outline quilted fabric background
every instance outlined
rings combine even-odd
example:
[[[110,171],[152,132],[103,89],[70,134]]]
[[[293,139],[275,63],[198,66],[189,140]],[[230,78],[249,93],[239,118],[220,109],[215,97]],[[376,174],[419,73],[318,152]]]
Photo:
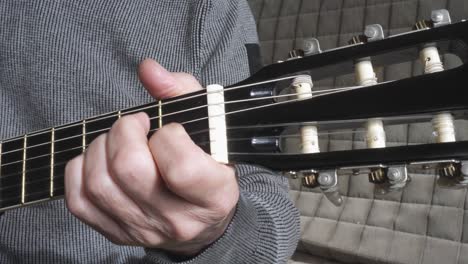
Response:
[[[335,207],[319,192],[301,187],[298,181],[291,180],[291,195],[301,212],[302,238],[296,254],[293,258],[292,263],[433,263],[468,263],[468,199],[467,190],[450,190],[437,187],[434,174],[423,171],[411,171],[412,182],[403,191],[384,195],[375,195],[373,185],[369,184],[366,175],[340,178],[340,192],[344,197],[343,206]],[[249,0],[258,26],[264,64],[268,64],[285,58],[290,50],[300,46],[302,38],[315,37],[319,39],[323,50],[345,45],[351,37],[361,33],[367,24],[381,24],[387,36],[408,31],[417,20],[429,18],[431,10],[444,8],[450,11],[454,22],[468,17],[468,1],[463,0],[276,0]],[[431,142],[431,124],[413,124],[386,127],[388,145]],[[405,78],[423,71],[415,57],[415,61],[376,69],[379,81]],[[320,143],[321,150],[328,151],[361,147],[365,145],[362,135],[335,136],[323,138]],[[320,90],[337,86],[355,85],[353,75],[347,75],[314,83]],[[457,122],[457,140],[468,140],[468,122]],[[449,67],[457,65],[458,61],[450,56],[444,56],[444,63]]]

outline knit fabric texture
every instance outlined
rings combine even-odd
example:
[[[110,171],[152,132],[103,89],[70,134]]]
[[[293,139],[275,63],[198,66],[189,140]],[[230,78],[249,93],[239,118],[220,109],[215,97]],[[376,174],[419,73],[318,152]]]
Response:
[[[203,85],[217,83],[228,86],[249,76],[246,44],[257,43],[255,24],[246,1],[235,0],[189,0],[125,1],[5,0],[0,2],[0,139],[5,139],[41,129],[71,122],[101,114],[147,103],[153,100],[138,81],[136,70],[139,63],[145,58],[153,58],[171,71],[192,73]],[[63,199],[5,212],[0,218],[0,263],[172,263],[171,258],[159,250],[115,245],[71,215],[64,206]],[[287,180],[267,170],[247,165],[236,165],[241,192],[235,215],[224,235],[208,248],[186,263],[285,263],[295,249],[299,235],[299,215],[288,197]]]

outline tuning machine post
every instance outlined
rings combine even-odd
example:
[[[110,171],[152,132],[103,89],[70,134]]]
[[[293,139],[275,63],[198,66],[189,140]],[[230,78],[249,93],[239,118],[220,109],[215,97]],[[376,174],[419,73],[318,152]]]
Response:
[[[290,51],[288,55],[288,59],[286,60],[291,60],[301,58],[303,58],[305,55],[304,51],[301,49],[294,49]]]
[[[280,137],[276,136],[271,136],[269,137],[255,137],[251,138],[251,144],[252,148],[260,152],[272,152],[276,153],[277,152],[281,152],[281,142]]]
[[[314,170],[305,170],[307,171],[302,171],[302,186],[309,188],[314,188],[319,187],[318,178],[318,172]]]

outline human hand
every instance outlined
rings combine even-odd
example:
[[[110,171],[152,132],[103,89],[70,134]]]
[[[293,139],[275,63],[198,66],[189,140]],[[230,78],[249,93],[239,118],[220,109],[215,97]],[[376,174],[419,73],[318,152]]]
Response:
[[[65,175],[66,204],[72,214],[102,234],[116,244],[131,245],[163,249],[177,254],[194,255],[213,242],[223,234],[233,215],[239,196],[239,189],[233,168],[216,162],[192,141],[180,124],[170,124],[162,127],[148,141],[147,136],[150,126],[149,117],[143,113],[125,116],[116,122],[108,133],[101,135],[92,142],[85,153],[70,161],[66,166]],[[170,73],[157,63],[151,60],[145,60],[139,67],[140,80],[152,96],[158,99],[168,98],[201,89],[200,84],[190,75],[183,73]]]

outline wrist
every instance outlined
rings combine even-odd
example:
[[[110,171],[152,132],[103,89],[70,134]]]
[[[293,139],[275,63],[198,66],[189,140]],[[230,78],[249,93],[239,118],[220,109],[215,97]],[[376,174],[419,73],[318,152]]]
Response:
[[[165,249],[167,252],[174,255],[190,257],[196,256],[211,245],[223,235],[231,222],[235,214],[236,206],[234,206],[230,213],[222,220],[216,224],[211,226],[202,234],[198,238],[193,240],[194,241],[187,242],[183,245],[174,246],[174,247]]]

